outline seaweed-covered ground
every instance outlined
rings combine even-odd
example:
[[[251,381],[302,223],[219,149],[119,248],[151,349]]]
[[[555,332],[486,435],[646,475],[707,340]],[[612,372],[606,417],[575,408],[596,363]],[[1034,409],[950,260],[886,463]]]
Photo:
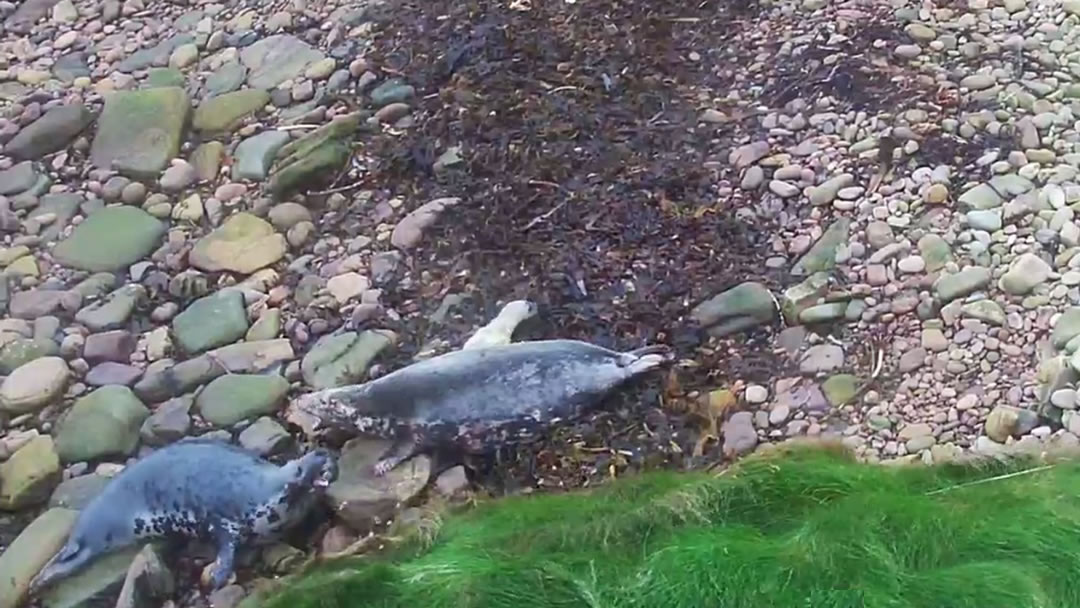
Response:
[[[777,107],[798,97],[833,95],[836,110],[877,111],[922,92],[915,76],[899,68],[886,74],[872,63],[889,55],[872,47],[876,36],[890,31],[872,23],[888,14],[882,6],[872,11],[851,40],[834,47],[811,44],[801,64],[784,62],[768,73],[752,65],[762,54],[775,53],[784,42],[768,30],[820,38],[836,25],[830,19],[777,15],[754,3],[719,1],[681,7],[630,2],[521,4],[479,1],[475,2],[391,2],[369,11],[380,33],[366,58],[416,85],[418,99],[408,126],[365,141],[364,153],[372,158],[366,183],[393,184],[393,193],[425,200],[447,195],[465,199],[418,252],[415,263],[432,281],[398,297],[429,308],[448,294],[469,294],[479,323],[498,312],[497,302],[526,297],[541,304],[540,315],[518,338],[577,338],[619,349],[659,340],[676,346],[685,364],[663,381],[645,381],[645,389],[620,400],[637,407],[619,417],[605,413],[572,431],[592,450],[582,464],[562,458],[556,485],[575,485],[609,474],[609,465],[648,461],[676,466],[703,465],[723,458],[719,441],[700,445],[698,428],[709,413],[697,397],[714,389],[796,373],[793,359],[775,347],[777,323],[716,343],[688,315],[691,306],[740,283],[753,280],[778,291],[794,282],[786,266],[767,266],[765,258],[778,230],[793,218],[739,212],[760,203],[758,194],[731,188],[740,178],[726,160],[732,150],[765,132],[757,123],[761,108],[722,96],[754,81],[761,102]],[[868,345],[878,328],[842,332],[858,368],[869,374],[873,361]],[[404,363],[441,329],[413,326],[396,362]],[[706,107],[725,115],[719,122],[701,120]],[[843,57],[838,64],[818,65],[827,53]],[[686,431],[687,409],[697,412]],[[790,210],[805,219],[811,208]],[[443,166],[447,154],[461,159]]]

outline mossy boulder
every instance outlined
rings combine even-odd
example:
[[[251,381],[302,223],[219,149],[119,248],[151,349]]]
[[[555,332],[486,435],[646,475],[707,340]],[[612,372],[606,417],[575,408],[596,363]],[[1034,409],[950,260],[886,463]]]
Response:
[[[185,126],[189,117],[191,106],[187,93],[181,87],[157,87],[142,90],[113,92],[106,97],[90,152],[91,161],[97,168],[114,170],[137,177],[156,177],[179,152]]]
[[[73,268],[95,272],[122,270],[150,254],[159,243],[168,226],[139,208],[128,206],[105,207],[92,214],[73,231],[70,237],[57,244],[52,253],[61,264]]]

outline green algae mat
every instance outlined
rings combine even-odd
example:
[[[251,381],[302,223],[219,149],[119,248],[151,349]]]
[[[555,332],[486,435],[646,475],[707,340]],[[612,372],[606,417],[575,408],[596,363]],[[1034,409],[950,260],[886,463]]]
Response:
[[[1080,465],[1070,462],[1048,466],[1019,461],[973,465],[884,467],[858,464],[842,451],[818,447],[799,447],[748,458],[722,475],[701,473],[647,473],[588,491],[499,499],[441,518],[440,524],[380,557],[356,557],[321,565],[283,582],[275,593],[245,604],[273,608],[739,608],[746,607],[989,608],[1080,607]]]

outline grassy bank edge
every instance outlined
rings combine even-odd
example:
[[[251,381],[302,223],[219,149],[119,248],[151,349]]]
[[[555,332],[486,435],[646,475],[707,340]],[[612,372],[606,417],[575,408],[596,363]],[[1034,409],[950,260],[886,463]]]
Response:
[[[588,490],[487,500],[460,513],[434,511],[401,542],[380,554],[317,563],[246,600],[243,608],[357,608],[371,606],[492,607],[621,606],[981,606],[1080,606],[1080,543],[1080,464],[1072,454],[1017,455],[1005,460],[983,459],[944,465],[881,466],[857,463],[849,452],[832,443],[794,442],[750,456],[721,473],[653,471]]]

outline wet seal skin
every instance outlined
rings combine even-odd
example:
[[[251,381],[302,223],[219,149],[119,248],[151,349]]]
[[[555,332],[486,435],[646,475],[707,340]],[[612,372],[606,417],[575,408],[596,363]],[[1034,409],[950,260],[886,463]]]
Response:
[[[218,553],[210,578],[214,590],[225,585],[233,573],[235,553],[243,544],[264,542],[302,519],[321,493],[337,476],[337,462],[329,451],[319,448],[279,466],[237,446],[214,440],[186,439],[161,449],[124,469],[81,511],[66,542],[31,582],[30,592],[35,595],[57,580],[71,575],[104,554],[150,539],[165,538],[211,541]]]

